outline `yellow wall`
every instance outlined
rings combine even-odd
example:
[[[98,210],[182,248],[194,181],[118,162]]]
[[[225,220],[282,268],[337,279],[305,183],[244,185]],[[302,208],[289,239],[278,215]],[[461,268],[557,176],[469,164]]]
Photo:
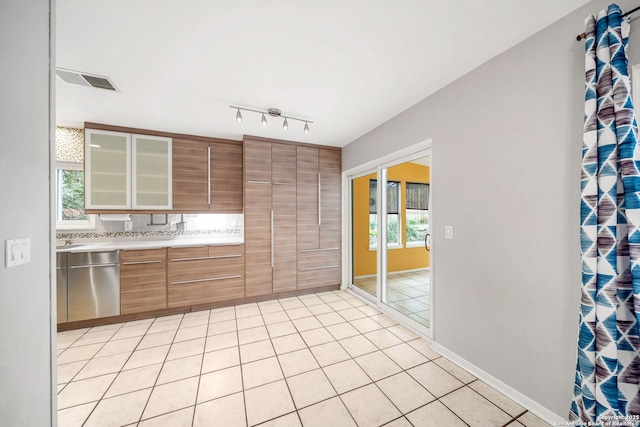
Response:
[[[376,173],[353,180],[353,210],[354,222],[353,226],[354,240],[354,273],[356,277],[376,274],[376,250],[369,250],[369,179],[376,179]],[[406,206],[404,197],[406,193],[406,181],[429,183],[429,167],[411,163],[404,163],[387,169],[387,180],[401,181],[401,208],[402,228],[401,235],[403,246],[406,245],[405,226],[404,222]],[[388,250],[388,268],[389,272],[403,271],[429,267],[430,263],[429,255],[423,246]]]

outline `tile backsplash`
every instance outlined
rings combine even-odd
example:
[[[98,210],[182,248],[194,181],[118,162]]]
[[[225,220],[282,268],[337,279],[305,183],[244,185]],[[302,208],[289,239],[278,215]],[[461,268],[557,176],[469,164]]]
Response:
[[[227,242],[242,242],[244,237],[243,230],[243,214],[132,214],[129,221],[123,221],[121,215],[111,217],[117,219],[112,221],[108,215],[96,216],[96,230],[78,231],[58,231],[55,236],[59,240],[65,240],[71,243],[86,243],[112,241],[158,240],[187,239],[212,239]]]

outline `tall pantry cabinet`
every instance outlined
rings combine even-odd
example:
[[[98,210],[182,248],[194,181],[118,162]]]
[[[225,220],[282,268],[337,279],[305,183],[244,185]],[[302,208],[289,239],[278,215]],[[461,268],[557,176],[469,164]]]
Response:
[[[252,137],[244,137],[244,164],[246,297],[340,284],[341,278],[340,246],[341,242],[341,153],[339,149],[315,147]]]
[[[291,145],[244,139],[245,210],[246,297],[296,290],[296,147]]]
[[[335,149],[301,146],[297,148],[297,267],[298,289],[304,289],[339,284],[341,279],[341,152]]]

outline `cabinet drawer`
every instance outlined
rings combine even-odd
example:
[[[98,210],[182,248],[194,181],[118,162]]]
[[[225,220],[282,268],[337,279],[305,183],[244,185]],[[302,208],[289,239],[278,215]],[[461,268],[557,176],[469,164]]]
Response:
[[[208,246],[208,255],[211,257],[220,257],[229,256],[231,257],[244,254],[244,245],[226,245],[224,246]]]
[[[209,303],[234,299],[244,297],[244,279],[241,277],[231,277],[214,280],[210,280],[198,282],[175,284],[168,285],[168,304],[169,308]]]
[[[124,250],[120,252],[120,256],[121,264],[134,263],[148,261],[166,260],[166,248],[162,248],[158,249],[136,250]]]
[[[313,269],[330,267],[340,267],[340,250],[336,248],[337,249],[315,250],[307,250],[299,251],[297,265],[299,271],[313,270]]]
[[[168,257],[169,261],[189,259],[208,258],[208,248],[205,244],[201,246],[173,248],[175,247],[168,248]]]
[[[297,275],[298,285],[298,289],[304,289],[341,284],[341,270],[339,266],[337,267],[330,267],[318,268],[311,270],[299,270]]]
[[[199,259],[191,260],[179,260],[170,262],[168,272],[168,282],[172,284],[206,280],[211,279],[218,279],[223,277],[244,276],[244,258],[240,255],[235,255],[232,257]]]

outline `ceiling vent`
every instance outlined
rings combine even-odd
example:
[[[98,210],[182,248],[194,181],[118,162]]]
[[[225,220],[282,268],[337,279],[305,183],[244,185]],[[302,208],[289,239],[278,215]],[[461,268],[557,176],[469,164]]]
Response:
[[[115,86],[108,77],[104,76],[94,75],[77,71],[59,68],[56,68],[56,73],[58,77],[67,83],[104,89],[113,91],[117,91]]]

